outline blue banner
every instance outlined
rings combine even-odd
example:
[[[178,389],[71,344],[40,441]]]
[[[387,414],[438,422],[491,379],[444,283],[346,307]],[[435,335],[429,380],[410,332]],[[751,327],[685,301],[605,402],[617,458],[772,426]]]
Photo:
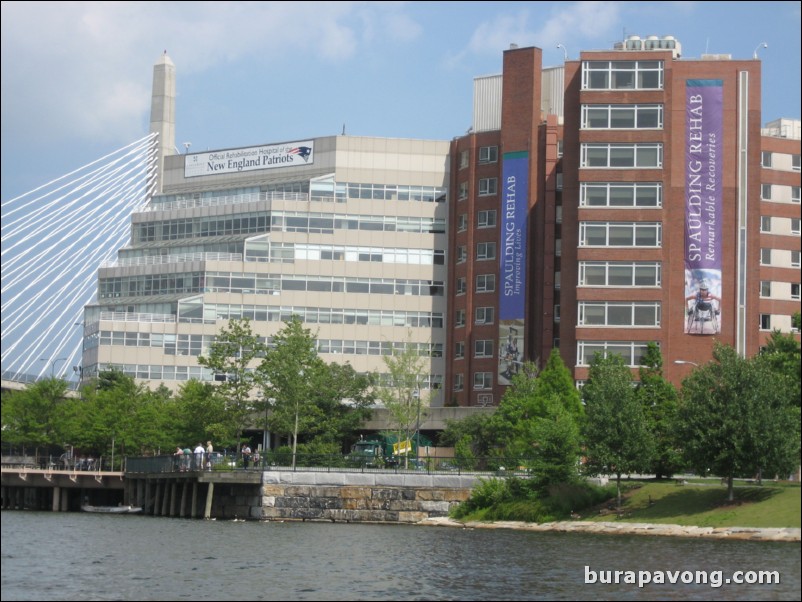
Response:
[[[517,373],[524,358],[524,340],[525,332],[527,229],[529,199],[528,190],[529,158],[526,151],[503,154],[501,197],[500,275],[499,304],[500,332],[499,351],[499,384],[509,385],[513,375]]]

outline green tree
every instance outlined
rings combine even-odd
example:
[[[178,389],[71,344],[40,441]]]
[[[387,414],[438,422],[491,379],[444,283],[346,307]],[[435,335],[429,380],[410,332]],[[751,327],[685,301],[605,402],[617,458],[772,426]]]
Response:
[[[175,434],[174,438],[175,443],[185,447],[191,443],[210,440],[214,441],[214,446],[220,448],[235,447],[237,439],[236,432],[236,425],[226,411],[226,405],[224,399],[216,393],[214,385],[194,379],[181,384],[175,396],[174,413]]]
[[[578,425],[584,420],[584,409],[579,392],[576,387],[572,374],[563,361],[558,349],[554,348],[550,354],[546,364],[537,379],[537,396],[547,399],[556,395],[565,409],[571,414]]]
[[[539,490],[545,492],[551,484],[575,482],[577,475],[577,466],[580,449],[580,431],[575,416],[565,407],[564,402],[557,394],[553,394],[550,400],[546,403],[544,415],[536,418],[533,430],[534,443],[531,455],[533,459],[531,467]]]
[[[221,380],[217,386],[217,393],[224,402],[228,413],[234,427],[237,444],[237,454],[239,454],[243,430],[247,427],[258,404],[254,399],[255,390],[260,384],[259,374],[254,365],[257,360],[265,355],[265,346],[253,332],[248,318],[241,320],[230,320],[227,326],[222,327],[214,342],[210,345],[208,356],[198,356],[198,363],[214,372],[216,380]]]
[[[701,473],[709,471],[727,479],[729,501],[734,500],[733,479],[739,476],[751,476],[763,472],[787,474],[797,465],[799,458],[800,425],[797,393],[785,378],[779,378],[772,370],[770,359],[759,357],[748,359],[740,357],[732,347],[716,344],[713,353],[713,361],[696,369],[683,381],[680,412],[680,429],[686,460]]]
[[[640,380],[636,390],[636,395],[642,406],[647,427],[654,444],[654,453],[649,471],[658,478],[669,477],[683,467],[682,455],[676,435],[676,423],[678,411],[678,394],[673,384],[663,377],[663,359],[658,344],[650,342],[642,359],[639,371]]]
[[[292,436],[292,466],[295,467],[299,433],[306,433],[326,419],[323,409],[312,402],[327,384],[331,384],[326,364],[319,357],[316,350],[316,340],[309,329],[304,328],[299,317],[293,316],[272,339],[272,346],[258,368],[264,401],[270,404],[269,425],[274,432],[283,433]]]
[[[382,357],[387,370],[388,382],[379,387],[377,395],[386,408],[390,422],[398,433],[400,441],[411,441],[413,434],[427,414],[429,403],[428,395],[424,394],[422,386],[428,379],[428,361],[419,353],[416,345],[409,339],[401,346],[393,347],[393,355]],[[408,466],[408,454],[404,454],[405,466]]]
[[[622,474],[648,469],[652,453],[652,448],[641,405],[637,399],[632,384],[632,374],[621,356],[616,354],[604,355],[597,353],[591,363],[588,380],[582,390],[586,405],[586,419],[584,437],[587,459],[586,468],[589,474],[616,474],[617,492],[617,504],[620,509],[621,499],[620,481]]]
[[[2,403],[2,431],[3,442],[8,444],[38,447],[43,446],[60,446],[64,443],[59,419],[66,401],[68,387],[64,380],[57,378],[47,378],[27,386],[24,390],[4,392]]]
[[[445,429],[439,433],[439,444],[448,447],[455,447],[455,453],[461,454],[472,462],[478,458],[487,458],[497,453],[498,435],[494,428],[491,413],[476,411],[459,420],[447,420]]]
[[[779,331],[775,330],[771,335],[760,355],[763,361],[767,362],[770,368],[775,374],[775,378],[782,378],[796,391],[794,395],[798,406],[802,398],[802,391],[800,373],[800,365],[802,365],[802,354],[800,348],[800,342],[791,334],[784,334]]]

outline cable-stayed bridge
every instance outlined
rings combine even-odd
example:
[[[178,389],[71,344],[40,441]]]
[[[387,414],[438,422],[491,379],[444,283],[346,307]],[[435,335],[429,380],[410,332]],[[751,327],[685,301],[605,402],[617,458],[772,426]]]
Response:
[[[115,259],[117,250],[127,245],[130,239],[130,215],[145,206],[157,185],[157,134],[153,133],[24,194],[2,202],[1,271],[2,381],[26,382],[53,376],[75,380],[74,368],[80,366],[84,331],[84,306],[97,298],[97,271],[102,262]]]

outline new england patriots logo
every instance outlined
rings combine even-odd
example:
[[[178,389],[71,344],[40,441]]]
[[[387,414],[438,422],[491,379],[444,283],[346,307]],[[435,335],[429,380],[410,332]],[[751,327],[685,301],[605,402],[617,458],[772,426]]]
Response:
[[[306,163],[312,151],[312,148],[305,146],[300,146],[289,150],[287,154],[293,154],[298,155],[303,158]]]

